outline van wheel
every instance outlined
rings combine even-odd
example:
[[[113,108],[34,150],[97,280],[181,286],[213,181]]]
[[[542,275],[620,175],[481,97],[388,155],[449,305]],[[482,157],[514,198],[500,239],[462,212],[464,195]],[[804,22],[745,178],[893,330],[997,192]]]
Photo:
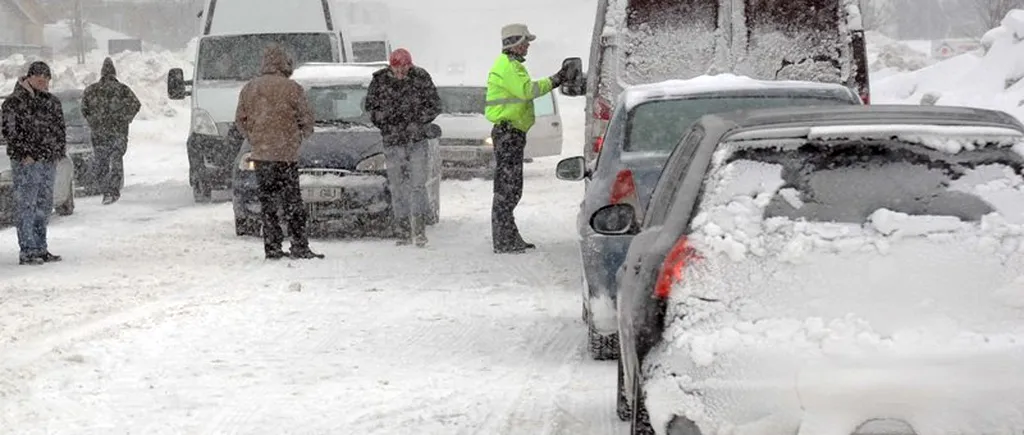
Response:
[[[74,193],[74,186],[73,182],[69,184],[68,199],[63,203],[56,206],[54,211],[60,216],[69,216],[73,214],[75,208]]]
[[[195,203],[208,203],[212,201],[212,187],[210,183],[206,180],[200,179],[193,187],[193,195]]]
[[[643,381],[638,368],[634,370],[633,390],[632,392],[633,396],[631,422],[631,428],[630,433],[633,435],[656,435],[650,422],[648,413],[644,402]]]

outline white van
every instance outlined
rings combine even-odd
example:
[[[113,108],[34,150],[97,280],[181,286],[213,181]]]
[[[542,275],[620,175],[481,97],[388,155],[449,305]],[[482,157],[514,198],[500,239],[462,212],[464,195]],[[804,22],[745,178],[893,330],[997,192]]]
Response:
[[[353,63],[367,63],[386,62],[392,50],[391,44],[387,32],[374,26],[358,25],[345,25],[342,36],[345,52],[346,62]]]
[[[336,28],[330,0],[206,0],[206,6],[200,16],[200,33],[194,66],[195,73],[192,80],[185,80],[181,68],[172,69],[168,75],[168,96],[178,100],[191,96],[192,117],[187,146],[190,168],[190,183],[197,203],[210,201],[212,190],[225,190],[230,188],[234,160],[243,141],[233,125],[239,92],[246,82],[259,74],[264,46],[273,43],[280,44],[289,52],[296,67],[304,63],[319,62],[341,62],[345,60],[340,29]]]

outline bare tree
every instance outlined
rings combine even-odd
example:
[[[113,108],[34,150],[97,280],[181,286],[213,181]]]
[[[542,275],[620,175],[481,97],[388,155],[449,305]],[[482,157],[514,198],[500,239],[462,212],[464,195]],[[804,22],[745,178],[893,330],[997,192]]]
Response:
[[[1011,10],[1018,9],[1024,9],[1024,0],[968,0],[970,5],[976,12],[981,32],[985,32],[989,30],[1000,26],[1003,19]]]

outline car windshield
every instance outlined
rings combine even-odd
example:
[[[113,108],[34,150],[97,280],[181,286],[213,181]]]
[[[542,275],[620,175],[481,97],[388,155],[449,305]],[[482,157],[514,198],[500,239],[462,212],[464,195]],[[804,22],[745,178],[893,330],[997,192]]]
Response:
[[[352,43],[353,58],[353,62],[378,62],[387,61],[388,55],[386,44],[384,41],[358,41]]]
[[[314,111],[316,122],[322,124],[347,124],[372,125],[364,109],[364,104],[367,94],[367,88],[359,86],[348,85],[344,86],[314,87],[307,89],[307,97]]]
[[[62,97],[61,100],[65,125],[78,127],[88,125],[81,111],[81,104],[82,100],[79,98]]]
[[[628,130],[627,139],[623,149],[628,152],[671,152],[683,136],[701,116],[737,110],[795,106],[822,105],[848,105],[853,104],[849,98],[844,99],[838,95],[821,93],[814,95],[715,97],[662,100],[643,103],[633,109],[628,119]]]
[[[199,45],[197,71],[198,77],[203,80],[221,80],[246,81],[258,75],[261,67],[263,51],[266,46],[273,43],[283,46],[290,56],[294,66],[309,62],[333,62],[333,51],[331,35],[324,33],[290,33],[288,34],[263,34],[209,37],[202,39]]]
[[[979,221],[986,213],[1001,212],[1008,216],[1022,198],[1018,194],[1007,197],[1009,191],[995,192],[994,185],[1020,185],[1024,158],[1010,148],[988,147],[951,154],[914,144],[894,141],[849,141],[845,142],[812,142],[784,147],[763,147],[736,149],[720,168],[732,168],[713,172],[704,191],[716,192],[717,198],[707,198],[702,207],[725,204],[738,195],[751,194],[756,190],[776,190],[764,209],[763,218],[782,217],[792,220],[864,224],[877,210],[884,209],[913,216],[952,216],[964,221]]]
[[[483,114],[484,112],[486,97],[486,88],[482,87],[439,87],[438,92],[442,102],[442,113],[449,114]]]

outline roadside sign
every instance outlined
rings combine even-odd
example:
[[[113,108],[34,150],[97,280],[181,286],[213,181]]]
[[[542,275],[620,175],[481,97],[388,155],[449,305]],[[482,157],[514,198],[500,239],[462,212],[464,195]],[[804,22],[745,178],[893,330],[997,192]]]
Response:
[[[979,40],[973,39],[944,39],[932,41],[932,57],[938,59],[946,59],[983,48]]]

